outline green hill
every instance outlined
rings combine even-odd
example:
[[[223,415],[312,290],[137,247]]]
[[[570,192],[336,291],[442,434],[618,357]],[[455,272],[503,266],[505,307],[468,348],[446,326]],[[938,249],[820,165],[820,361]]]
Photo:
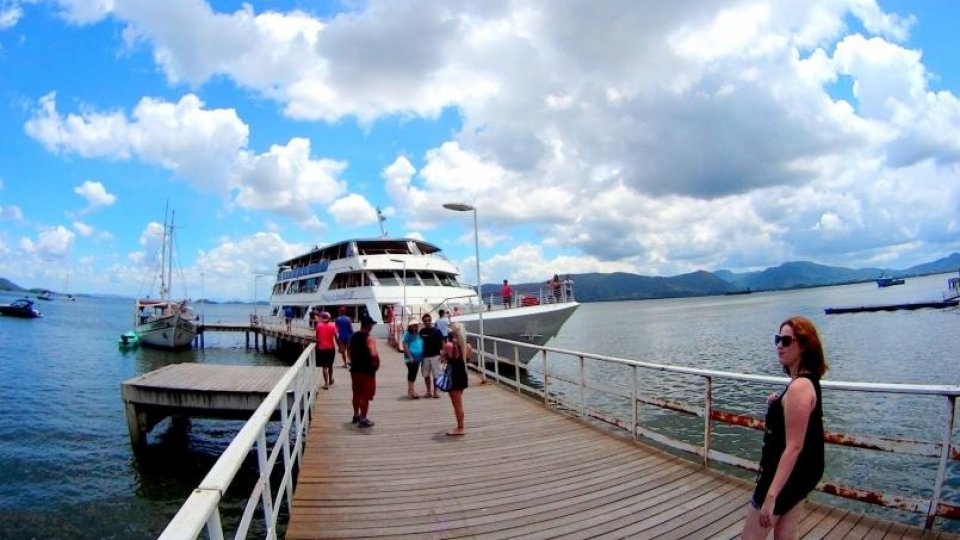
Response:
[[[0,278],[0,291],[12,291],[21,292],[26,290],[21,287],[10,281],[5,278]]]

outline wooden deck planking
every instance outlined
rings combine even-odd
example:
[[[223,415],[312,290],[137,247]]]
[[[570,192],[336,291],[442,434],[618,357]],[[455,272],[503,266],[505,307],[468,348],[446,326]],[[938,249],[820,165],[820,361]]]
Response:
[[[221,392],[228,391],[269,393],[287,371],[287,367],[253,366],[238,366],[228,365],[183,363],[171,365],[126,381],[124,384],[136,387],[152,389],[171,389],[206,392]]]
[[[455,424],[449,399],[406,399],[405,369],[400,356],[380,342],[383,367],[378,375],[378,391],[369,413],[376,426],[362,431],[351,423],[349,374],[343,368],[334,367],[335,384],[328,390],[321,390],[295,493],[292,513],[285,536],[289,539],[328,538],[665,538],[737,538],[752,486],[696,464],[604,433],[599,429],[567,417],[492,384],[481,385],[474,375],[464,397],[468,435],[450,438],[443,433]],[[920,535],[920,531],[826,506],[808,503],[800,524],[800,538],[878,538],[897,530]]]

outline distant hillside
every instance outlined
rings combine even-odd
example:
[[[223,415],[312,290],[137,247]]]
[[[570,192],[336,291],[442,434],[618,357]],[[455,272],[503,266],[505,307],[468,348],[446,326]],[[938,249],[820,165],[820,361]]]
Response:
[[[948,256],[929,263],[925,263],[908,268],[905,272],[909,275],[923,275],[935,273],[942,273],[956,271],[960,271],[960,253],[954,253]]]
[[[757,272],[737,273],[726,270],[712,272],[700,271],[671,277],[652,277],[626,273],[592,273],[563,275],[574,281],[574,292],[578,301],[585,302],[627,300],[718,295],[732,292],[778,290],[841,284],[875,280],[882,273],[899,277],[908,277],[960,270],[960,253],[954,253],[939,260],[922,264],[903,270],[870,267],[857,269],[828,266],[806,261],[789,262]],[[543,285],[538,283],[514,284],[515,291],[534,290]],[[499,294],[499,285],[485,284],[483,288],[484,295]]]
[[[25,290],[23,288],[10,281],[5,278],[0,278],[0,291],[15,291],[20,292]]]

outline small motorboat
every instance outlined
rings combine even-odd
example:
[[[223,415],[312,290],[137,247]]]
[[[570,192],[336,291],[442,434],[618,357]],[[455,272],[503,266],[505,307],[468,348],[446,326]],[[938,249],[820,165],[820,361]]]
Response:
[[[42,317],[42,313],[34,307],[34,301],[24,298],[5,305],[0,305],[0,314],[8,316],[23,318],[37,318]]]
[[[130,330],[121,334],[118,340],[118,347],[122,349],[128,349],[138,347],[140,340],[139,335],[134,331]]]

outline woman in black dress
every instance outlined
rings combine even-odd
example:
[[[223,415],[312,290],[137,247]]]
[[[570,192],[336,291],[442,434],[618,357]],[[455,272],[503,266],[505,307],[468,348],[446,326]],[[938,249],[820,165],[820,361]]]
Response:
[[[772,526],[776,540],[796,538],[801,509],[800,504],[815,487],[821,478],[824,470],[824,446],[820,379],[828,369],[818,332],[810,320],[800,317],[793,317],[783,322],[774,340],[780,363],[792,381],[782,393],[769,396],[763,447],[755,492],[752,497],[741,537],[746,540],[767,538]]]
[[[466,361],[473,352],[466,340],[462,326],[457,323],[452,323],[449,327],[448,340],[444,345],[441,355],[441,360],[447,363],[451,370],[451,387],[448,391],[455,414],[457,425],[456,429],[446,432],[450,436],[461,436],[465,434],[464,419],[464,411],[462,399],[464,389],[468,387],[468,377],[466,367]]]

